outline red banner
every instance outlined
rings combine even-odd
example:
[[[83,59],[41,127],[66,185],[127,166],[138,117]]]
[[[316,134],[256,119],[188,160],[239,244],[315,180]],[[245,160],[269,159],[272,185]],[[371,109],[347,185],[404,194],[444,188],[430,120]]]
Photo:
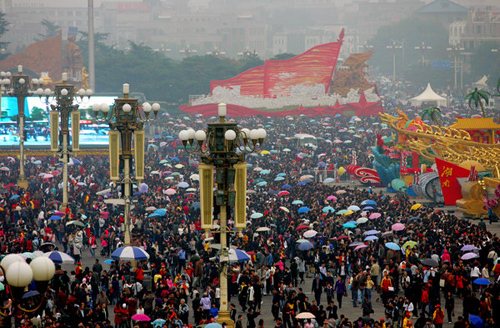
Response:
[[[437,167],[442,190],[445,203],[445,205],[456,205],[456,201],[462,198],[461,187],[460,183],[458,182],[457,178],[466,178],[470,175],[470,170],[463,168],[459,166],[443,160],[436,158],[435,160]]]

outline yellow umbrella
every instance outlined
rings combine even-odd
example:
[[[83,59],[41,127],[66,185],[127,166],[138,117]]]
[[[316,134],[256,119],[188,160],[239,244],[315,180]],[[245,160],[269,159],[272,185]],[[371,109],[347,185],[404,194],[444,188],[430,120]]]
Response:
[[[416,204],[414,204],[411,208],[411,210],[415,210],[419,209],[422,205],[423,204],[418,203]]]
[[[350,215],[354,213],[352,210],[348,210],[348,211],[342,214],[343,215],[347,215],[345,216]]]
[[[176,166],[174,167],[179,169],[184,167],[185,166],[181,164],[176,164],[178,165],[174,165]]]
[[[281,206],[280,209],[288,213],[289,213],[289,209],[287,207]]]
[[[259,153],[262,155],[266,155],[271,153],[267,150],[264,150]]]

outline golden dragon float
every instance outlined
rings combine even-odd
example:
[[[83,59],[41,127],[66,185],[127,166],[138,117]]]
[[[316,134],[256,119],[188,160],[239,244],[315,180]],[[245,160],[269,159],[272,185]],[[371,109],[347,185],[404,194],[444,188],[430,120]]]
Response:
[[[492,212],[500,216],[500,172],[500,144],[495,142],[496,135],[500,130],[500,124],[495,123],[493,118],[457,118],[457,122],[449,126],[428,125],[418,117],[411,121],[403,111],[398,110],[398,117],[383,113],[379,114],[382,121],[397,132],[397,143],[407,149],[420,155],[424,158],[433,161],[440,159],[466,169],[479,172],[479,178],[466,180],[461,182],[462,198],[455,201],[458,209],[471,216],[482,217]]]

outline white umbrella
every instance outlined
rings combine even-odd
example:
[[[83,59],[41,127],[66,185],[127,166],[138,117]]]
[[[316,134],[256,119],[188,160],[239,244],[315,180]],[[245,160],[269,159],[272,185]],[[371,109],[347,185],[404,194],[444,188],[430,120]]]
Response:
[[[194,181],[199,181],[199,175],[197,174],[192,174],[189,178]]]
[[[261,232],[266,232],[272,230],[268,227],[260,227],[256,229],[256,231]]]
[[[318,233],[317,231],[313,230],[309,230],[307,231],[302,235],[306,238],[311,238],[317,235]]]
[[[303,312],[299,313],[295,318],[298,319],[314,319],[315,317],[315,315],[309,312]]]

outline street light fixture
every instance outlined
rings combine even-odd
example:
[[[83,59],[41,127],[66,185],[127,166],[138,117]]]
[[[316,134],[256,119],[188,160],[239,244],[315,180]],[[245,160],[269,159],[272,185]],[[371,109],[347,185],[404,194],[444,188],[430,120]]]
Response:
[[[61,207],[61,211],[65,211],[68,205],[68,172],[69,154],[79,151],[80,110],[78,102],[82,102],[85,96],[88,100],[94,92],[90,89],[79,89],[76,94],[74,85],[67,83],[68,76],[67,73],[62,73],[62,83],[56,85],[53,96],[56,104],[51,104],[50,119],[51,151],[59,153],[63,163],[63,198]],[[48,103],[53,92],[48,88],[44,90],[40,87],[36,92],[40,98],[45,97]],[[71,123],[72,139],[69,138],[69,123],[71,115]],[[61,139],[59,136],[59,121],[61,124]]]
[[[218,322],[226,322],[230,328],[235,326],[229,315],[227,275],[229,244],[227,239],[228,235],[227,223],[232,212],[234,218],[235,226],[240,232],[246,225],[246,201],[247,165],[244,161],[244,153],[257,152],[261,150],[267,134],[264,129],[253,129],[239,128],[236,122],[226,121],[227,108],[222,102],[218,107],[219,121],[207,124],[207,129],[195,131],[191,129],[180,131],[179,136],[186,150],[190,153],[199,153],[202,161],[199,166],[200,186],[201,225],[207,234],[213,229],[213,213],[219,213],[219,227],[213,232],[220,235],[221,248],[220,253],[220,288],[221,292]],[[216,188],[214,193],[214,168]]]
[[[11,301],[5,306],[0,306],[0,315],[6,318],[10,318],[9,309],[11,306],[15,311],[19,310],[25,313],[33,313],[39,311],[45,303],[45,299],[44,295],[48,287],[49,282],[53,277],[55,273],[55,265],[49,258],[41,256],[36,258],[29,264],[26,263],[25,259],[18,254],[9,254],[3,258],[0,264],[0,269],[3,273],[4,278],[3,283],[8,286],[7,290],[8,294],[7,297]],[[36,289],[39,293],[34,300],[35,306],[28,309],[22,307],[23,296],[27,287],[33,280],[35,283]],[[10,327],[10,320],[6,320],[8,321],[3,323],[5,327]]]
[[[37,88],[39,84],[43,83],[43,80],[34,78],[32,79],[27,75],[23,74],[23,66],[18,64],[18,73],[13,75],[9,72],[0,72],[1,80],[1,89],[7,91],[7,94],[13,97],[17,98],[18,110],[18,131],[20,150],[20,169],[19,178],[17,183],[20,188],[27,189],[28,183],[25,176],[24,165],[24,160],[25,156],[24,151],[24,142],[27,136],[24,130],[25,122],[25,99],[33,93],[32,88]]]
[[[158,103],[150,104],[146,102],[139,106],[138,99],[129,97],[130,89],[129,84],[123,84],[123,97],[115,99],[115,103],[110,107],[108,104],[94,105],[93,108],[96,119],[104,121],[108,123],[110,128],[109,137],[110,163],[110,179],[114,182],[122,185],[122,194],[124,198],[125,213],[125,245],[131,245],[130,224],[131,187],[133,182],[139,185],[144,178],[144,161],[145,139],[144,123],[155,120],[161,107]],[[131,177],[132,171],[132,144],[133,140],[135,151],[135,182]],[[151,112],[154,112],[154,117],[150,117]],[[120,153],[120,139],[121,141],[121,156]],[[102,119],[99,118],[101,112]]]
[[[385,47],[388,49],[392,50],[393,56],[393,82],[397,81],[396,80],[396,50],[404,48],[400,45],[398,45],[397,46],[396,41],[392,41],[392,44]]]
[[[424,66],[425,64],[425,53],[427,50],[431,50],[432,48],[431,46],[427,46],[424,41],[420,46],[416,46],[415,49],[421,51],[421,65]]]
[[[455,89],[458,87],[457,82],[457,73],[458,61],[457,63],[458,57],[462,51],[466,50],[457,44],[453,45],[452,45],[446,49],[448,50],[446,51],[452,51],[454,56],[454,87]],[[463,72],[462,69],[462,64],[460,60],[460,64],[461,72]]]

